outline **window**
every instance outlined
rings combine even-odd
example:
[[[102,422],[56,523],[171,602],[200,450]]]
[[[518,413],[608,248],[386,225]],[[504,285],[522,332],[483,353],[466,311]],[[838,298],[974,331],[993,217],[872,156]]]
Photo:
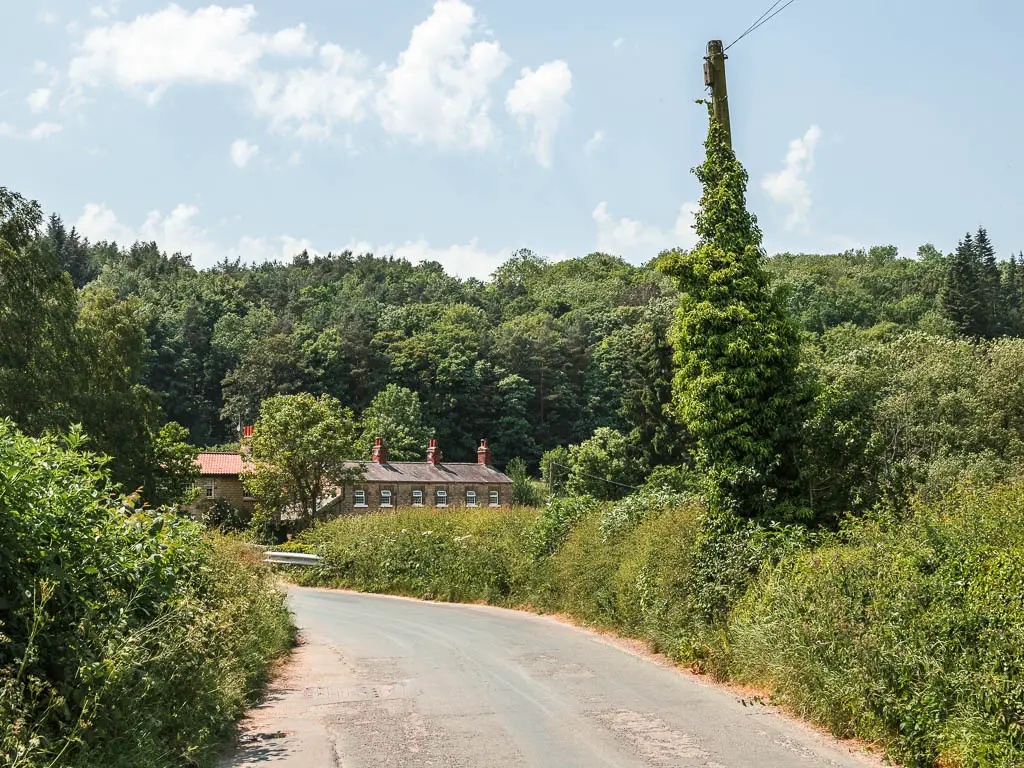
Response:
[[[354,506],[359,507],[366,507],[366,494],[365,490],[355,490],[354,493]]]
[[[412,491],[412,500],[413,506],[423,506],[424,499],[423,495],[423,491],[420,489],[416,489]]]
[[[381,507],[392,507],[392,490],[383,489],[379,492],[381,497],[380,504]]]
[[[436,489],[436,506],[441,507],[446,507],[448,499],[447,496],[447,491],[443,489]]]
[[[214,485],[214,481],[211,479],[209,479],[204,482],[205,497],[208,499],[213,499],[215,494]]]
[[[495,490],[491,490],[489,494],[489,500],[490,506],[499,506],[499,491]]]
[[[474,508],[477,504],[477,495],[475,490],[466,490],[466,505]]]

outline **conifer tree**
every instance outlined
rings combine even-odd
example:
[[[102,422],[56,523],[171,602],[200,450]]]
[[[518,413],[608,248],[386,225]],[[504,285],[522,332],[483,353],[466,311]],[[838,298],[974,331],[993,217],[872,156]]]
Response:
[[[980,267],[980,274],[982,322],[982,335],[988,338],[994,338],[1005,333],[1004,312],[1004,301],[1000,273],[994,248],[984,227],[979,227],[974,240],[974,245]]]
[[[959,243],[950,263],[940,298],[941,307],[945,317],[955,324],[960,333],[968,336],[979,337],[985,335],[986,325],[984,313],[981,265],[972,235],[968,233]]]
[[[674,279],[682,294],[672,335],[677,369],[673,385],[673,408],[697,442],[697,463],[709,480],[708,494],[714,509],[740,517],[763,519],[791,518],[796,515],[788,501],[798,478],[796,462],[803,398],[797,375],[799,335],[787,315],[782,297],[771,291],[757,218],[747,210],[745,197],[748,175],[724,140],[718,123],[712,117],[706,144],[706,161],[694,171],[704,188],[696,223],[699,242],[692,251],[675,250],[663,253],[657,268]]]

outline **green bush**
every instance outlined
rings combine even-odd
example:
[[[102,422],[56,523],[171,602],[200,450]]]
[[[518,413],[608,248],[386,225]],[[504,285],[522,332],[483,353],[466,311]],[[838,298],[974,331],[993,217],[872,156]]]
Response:
[[[30,439],[4,420],[0,424],[0,590],[0,763],[15,766],[171,766],[207,764],[260,689],[270,661],[289,647],[293,636],[289,616],[269,571],[249,556],[243,545],[207,535],[199,524],[168,514],[137,507],[137,499],[112,495],[102,461],[82,451],[82,436],[72,432],[63,445],[53,438]]]
[[[531,534],[534,558],[539,558],[550,555],[560,547],[574,525],[597,507],[598,502],[588,496],[564,496],[552,498],[537,518]]]
[[[1024,758],[1024,488],[986,492],[965,490],[940,502],[916,505],[908,521],[876,520],[858,523],[825,547],[791,556],[764,572],[754,588],[736,607],[729,622],[729,651],[725,672],[738,681],[766,686],[801,715],[828,726],[835,733],[885,743],[896,758],[911,766],[1020,766]]]

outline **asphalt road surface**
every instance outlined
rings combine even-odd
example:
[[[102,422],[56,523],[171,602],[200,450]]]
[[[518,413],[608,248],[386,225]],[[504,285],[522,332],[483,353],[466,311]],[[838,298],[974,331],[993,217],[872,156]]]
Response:
[[[698,766],[709,768],[777,768],[799,766],[863,766],[877,763],[761,705],[744,703],[734,694],[714,688],[590,633],[547,618],[487,607],[434,604],[396,598],[297,588],[289,596],[304,641],[263,705],[249,714],[238,752],[223,763],[227,768],[285,766],[356,768],[383,766],[581,767]]]

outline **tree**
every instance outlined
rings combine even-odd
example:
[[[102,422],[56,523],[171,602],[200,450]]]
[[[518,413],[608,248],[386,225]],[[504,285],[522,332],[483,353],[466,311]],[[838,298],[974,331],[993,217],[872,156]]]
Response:
[[[528,474],[526,461],[519,457],[515,457],[509,461],[506,470],[512,482],[511,497],[513,505],[535,507],[541,505],[542,501],[541,493]]]
[[[959,243],[949,264],[945,282],[939,298],[944,316],[955,324],[960,333],[974,337],[983,337],[987,329],[983,299],[984,291],[981,265],[972,235],[968,233]]]
[[[642,482],[647,468],[631,448],[627,439],[621,432],[608,428],[598,428],[592,437],[582,443],[569,447],[571,469],[566,484],[566,490],[572,495],[586,495],[598,499],[608,500],[621,498]]]
[[[500,462],[512,456],[519,456],[534,462],[538,454],[528,415],[528,405],[533,396],[533,388],[523,377],[512,374],[502,378],[496,385],[492,435],[490,441],[493,453]]]
[[[363,470],[346,462],[355,456],[356,426],[351,411],[334,398],[323,394],[319,398],[307,393],[274,396],[264,401],[249,442],[252,465],[243,475],[244,488],[256,499],[260,511],[277,519],[284,510],[294,515],[300,527],[316,519],[324,502],[333,493],[359,478]]]
[[[199,493],[195,486],[199,476],[197,461],[199,450],[188,442],[189,434],[188,430],[179,424],[171,422],[162,426],[153,442],[154,460],[153,494],[148,499],[155,505],[189,504]]]
[[[68,233],[59,215],[53,214],[49,218],[43,246],[52,253],[61,269],[69,274],[76,288],[81,288],[96,278],[99,270],[92,260],[87,241],[83,240],[74,228]]]
[[[431,434],[431,430],[424,426],[418,394],[408,389],[391,384],[377,394],[362,415],[362,432],[357,445],[359,458],[368,458],[376,438],[382,438],[389,459],[397,461],[413,461],[422,458],[425,446]]]
[[[779,294],[771,290],[756,218],[746,209],[747,174],[723,138],[722,129],[712,117],[706,144],[706,160],[695,172],[704,189],[695,225],[700,241],[692,251],[672,250],[659,257],[658,269],[674,278],[681,295],[672,335],[677,369],[673,385],[673,409],[696,440],[698,465],[708,476],[711,505],[735,515],[758,518],[785,517],[794,513],[777,506],[794,492],[799,475],[796,456],[805,398],[798,380],[799,338]]]
[[[984,337],[993,338],[1002,335],[1005,329],[1004,315],[1005,307],[1000,273],[995,250],[985,229],[981,226],[975,235],[974,244],[980,269],[981,307]]]

